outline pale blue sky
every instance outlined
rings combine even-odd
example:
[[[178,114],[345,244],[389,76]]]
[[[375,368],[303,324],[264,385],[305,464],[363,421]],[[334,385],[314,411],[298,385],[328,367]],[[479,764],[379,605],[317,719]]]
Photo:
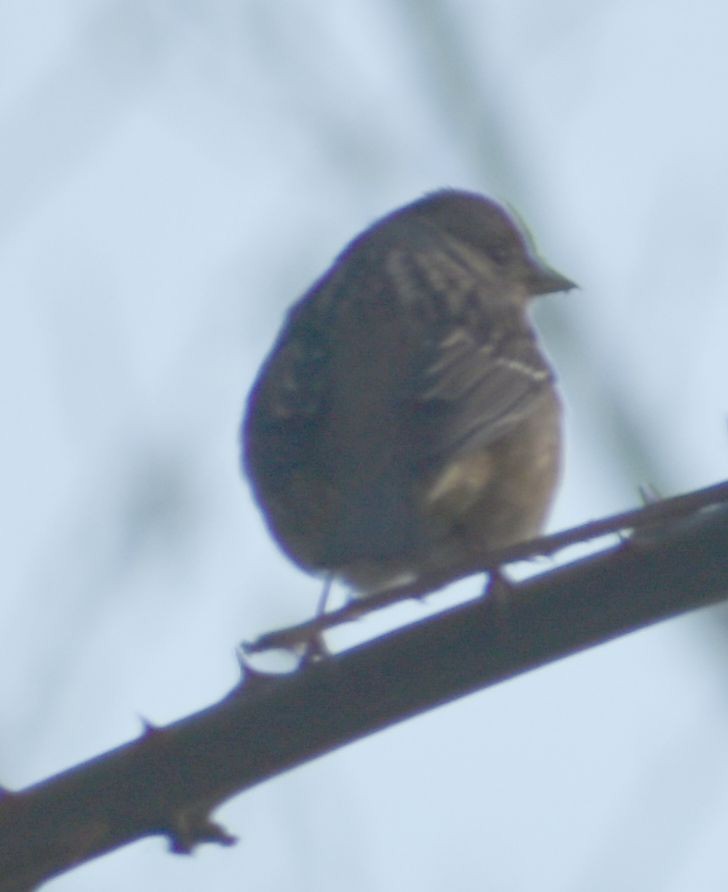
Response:
[[[432,188],[449,185],[484,191],[517,207],[550,263],[581,284],[581,291],[544,300],[538,319],[561,378],[568,408],[568,459],[552,530],[636,505],[640,483],[671,494],[723,479],[727,464],[728,198],[727,8],[709,0],[658,2],[358,0],[219,0],[202,4],[124,0],[11,0],[0,4],[0,339],[2,600],[0,604],[0,783],[20,787],[133,738],[142,715],[162,724],[215,701],[234,683],[236,641],[311,614],[319,585],[287,563],[268,538],[237,467],[237,428],[247,390],[289,304],[319,275],[344,243],[374,218]],[[170,857],[158,839],[129,847],[48,885],[59,892],[134,889],[392,892],[419,890],[724,892],[728,807],[725,612],[718,610],[666,623],[432,712],[267,783],[227,804],[219,816],[243,841],[234,849],[202,848],[192,860]]]

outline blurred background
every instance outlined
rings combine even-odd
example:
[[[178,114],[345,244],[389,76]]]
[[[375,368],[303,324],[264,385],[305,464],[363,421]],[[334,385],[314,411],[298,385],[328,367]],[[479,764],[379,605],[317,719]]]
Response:
[[[239,640],[308,617],[314,609],[320,584],[289,565],[269,538],[239,472],[237,430],[247,392],[288,306],[320,274],[347,240],[381,214],[444,184],[483,191],[518,208],[550,263],[580,284],[582,290],[542,301],[537,320],[560,376],[568,409],[566,474],[549,529],[561,528],[638,505],[641,484],[668,496],[726,478],[728,349],[728,59],[725,48],[728,8],[709,0],[595,0],[337,0],[211,0],[205,4],[166,0],[9,0],[0,3],[0,370],[1,436],[0,782],[17,789],[129,740],[140,732],[140,716],[166,723],[218,700],[237,680],[234,649]],[[433,711],[268,782],[228,803],[217,815],[242,840],[236,848],[201,847],[192,859],[169,856],[158,839],[135,844],[52,882],[54,892],[97,890],[402,890],[725,890],[728,781],[727,613],[719,607],[662,624]]]

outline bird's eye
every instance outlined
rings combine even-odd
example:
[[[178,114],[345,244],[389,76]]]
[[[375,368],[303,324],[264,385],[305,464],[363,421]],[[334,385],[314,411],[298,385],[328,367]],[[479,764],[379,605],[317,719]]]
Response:
[[[487,248],[487,253],[495,263],[501,266],[505,265],[511,257],[511,247],[509,243],[504,240],[499,240],[491,243]]]

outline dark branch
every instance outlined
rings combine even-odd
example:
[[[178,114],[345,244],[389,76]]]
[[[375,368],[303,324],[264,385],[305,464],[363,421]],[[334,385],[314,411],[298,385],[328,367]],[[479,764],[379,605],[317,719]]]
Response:
[[[227,697],[214,706],[164,728],[147,727],[139,739],[26,790],[0,797],[0,892],[25,890],[71,867],[144,836],[166,834],[175,851],[188,851],[200,841],[232,842],[232,838],[209,818],[212,810],[225,799],[303,762],[450,700],[657,621],[728,597],[728,506],[705,511],[512,587],[504,598],[478,600],[388,634],[369,643],[279,677],[250,674]]]

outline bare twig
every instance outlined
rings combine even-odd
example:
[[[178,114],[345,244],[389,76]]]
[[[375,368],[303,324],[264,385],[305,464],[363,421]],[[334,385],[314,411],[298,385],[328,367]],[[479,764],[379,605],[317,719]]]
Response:
[[[638,531],[643,537],[673,521],[707,507],[728,501],[728,480],[696,491],[647,504],[642,507],[617,514],[491,552],[475,559],[470,566],[460,568],[456,575],[446,573],[398,586],[352,602],[339,609],[304,622],[265,634],[252,642],[246,642],[243,647],[245,652],[251,654],[274,648],[293,648],[317,638],[325,631],[406,599],[430,593],[445,585],[474,574],[487,572],[515,562],[551,555],[572,545],[587,542],[605,535],[628,531]]]

